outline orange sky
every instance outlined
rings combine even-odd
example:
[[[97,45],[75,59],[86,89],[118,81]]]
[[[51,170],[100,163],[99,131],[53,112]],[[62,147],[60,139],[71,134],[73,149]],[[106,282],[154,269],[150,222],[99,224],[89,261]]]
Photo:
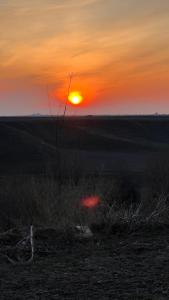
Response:
[[[169,0],[82,0],[0,0],[0,52],[1,56],[0,65],[0,107],[1,115],[9,115],[39,113],[49,113],[49,108],[52,113],[62,113],[68,85],[68,73],[75,72],[71,89],[80,90],[84,97],[83,105],[76,107],[68,106],[68,114],[114,114],[153,113],[169,113]],[[47,96],[47,85],[50,97],[50,102]]]

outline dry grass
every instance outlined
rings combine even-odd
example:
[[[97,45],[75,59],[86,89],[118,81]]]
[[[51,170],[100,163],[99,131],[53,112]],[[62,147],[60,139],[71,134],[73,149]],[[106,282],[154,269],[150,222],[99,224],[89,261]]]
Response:
[[[117,180],[109,180],[99,177],[87,178],[83,177],[76,183],[72,180],[68,180],[60,185],[54,177],[44,177],[38,178],[23,177],[18,179],[4,178],[0,184],[0,222],[1,230],[3,231],[13,227],[33,224],[37,226],[52,227],[62,231],[66,232],[74,228],[75,224],[84,224],[98,228],[110,233],[114,227],[123,225],[131,230],[146,224],[168,224],[169,220],[169,213],[168,196],[163,194],[155,198],[150,190],[146,192],[135,193],[131,185],[123,185]],[[81,200],[92,195],[97,195],[101,200],[100,204],[96,207],[91,209],[82,207]],[[139,195],[135,199],[133,195]]]

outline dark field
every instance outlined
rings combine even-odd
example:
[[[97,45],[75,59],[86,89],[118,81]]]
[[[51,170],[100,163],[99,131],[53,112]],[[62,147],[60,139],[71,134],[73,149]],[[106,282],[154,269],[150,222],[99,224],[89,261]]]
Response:
[[[2,175],[6,174],[31,173],[29,174],[43,173],[51,169],[55,171],[58,169],[58,160],[63,169],[67,170],[74,167],[78,167],[82,171],[92,173],[96,171],[113,174],[122,171],[129,171],[139,173],[145,170],[147,163],[167,154],[169,149],[169,117],[152,116],[142,117],[135,116],[131,117],[71,117],[64,120],[61,117],[56,119],[47,117],[41,118],[0,118],[0,140],[1,144],[0,151],[0,172]]]
[[[0,299],[134,299],[169,299],[169,154],[169,116],[95,117],[87,117],[51,118],[47,117],[35,118],[24,117],[20,118],[0,118],[0,275]],[[32,223],[35,229],[34,241],[35,245],[35,254],[32,263],[28,265],[14,265],[9,262],[7,255],[13,259],[16,255],[14,251],[16,243],[21,240]],[[97,208],[87,210],[80,206],[80,200],[91,195],[97,195],[101,201]],[[76,224],[88,225],[92,229],[93,235],[89,240],[75,235],[74,228]],[[14,228],[13,234],[9,230]]]

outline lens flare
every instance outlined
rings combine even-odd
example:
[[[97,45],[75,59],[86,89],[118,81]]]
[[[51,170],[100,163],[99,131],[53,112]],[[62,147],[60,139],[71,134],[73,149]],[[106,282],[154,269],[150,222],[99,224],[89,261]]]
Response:
[[[74,91],[70,93],[68,97],[69,102],[73,104],[74,105],[79,105],[83,100],[83,98],[80,92],[76,91]]]
[[[83,199],[82,198],[81,204],[83,207],[88,208],[93,208],[99,205],[100,201],[100,198],[97,196],[89,196],[91,197],[87,197]]]

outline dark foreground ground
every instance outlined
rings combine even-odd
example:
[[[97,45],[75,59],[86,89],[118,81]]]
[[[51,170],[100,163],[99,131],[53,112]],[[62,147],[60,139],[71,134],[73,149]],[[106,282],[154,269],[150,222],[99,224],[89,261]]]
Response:
[[[98,236],[89,241],[65,241],[49,232],[36,238],[36,250],[34,262],[30,265],[24,266],[13,266],[1,257],[0,266],[0,286],[1,290],[0,299],[4,300],[13,299],[157,299],[169,299],[169,229],[163,228],[157,228],[153,230],[149,228],[135,233],[123,233],[119,234],[115,233],[108,237]]]

